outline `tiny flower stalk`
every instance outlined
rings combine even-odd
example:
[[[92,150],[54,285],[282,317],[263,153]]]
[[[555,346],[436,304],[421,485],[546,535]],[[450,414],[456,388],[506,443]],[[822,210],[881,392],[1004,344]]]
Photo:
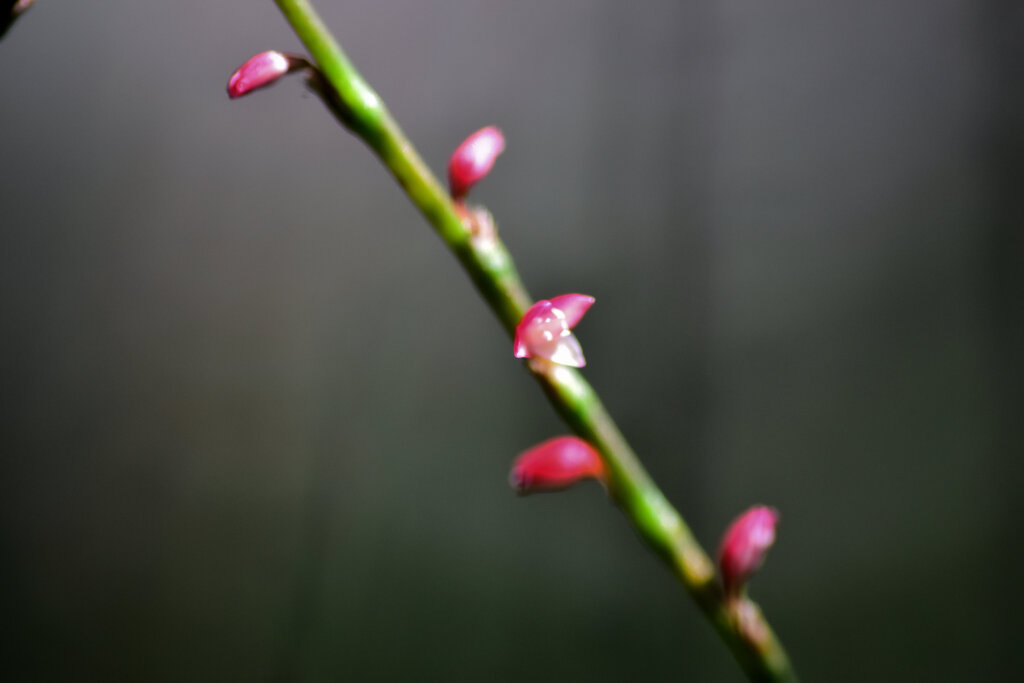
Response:
[[[718,554],[718,562],[724,589],[727,595],[734,597],[740,594],[749,580],[764,562],[767,552],[774,543],[779,515],[775,509],[767,506],[754,506],[734,520],[723,535]]]
[[[606,480],[605,466],[598,452],[591,446],[580,438],[572,436],[563,436],[550,439],[522,453],[514,462],[509,479],[511,485],[520,495],[563,490],[584,479],[596,479],[604,484]]]
[[[472,134],[463,141],[451,155],[448,166],[448,178],[451,197],[456,200],[462,200],[472,187],[489,174],[497,157],[505,150],[505,141],[501,130],[494,126],[488,126]]]
[[[595,301],[593,297],[580,294],[566,294],[555,297],[550,300],[540,300],[529,308],[515,330],[513,349],[515,358],[545,358],[555,363],[575,367],[584,367],[586,363],[579,342],[571,331]]]
[[[258,54],[249,59],[232,74],[228,82],[227,91],[230,98],[234,99],[271,85],[284,76],[295,71],[306,69],[312,69],[312,65],[302,56],[275,51],[266,51]]]

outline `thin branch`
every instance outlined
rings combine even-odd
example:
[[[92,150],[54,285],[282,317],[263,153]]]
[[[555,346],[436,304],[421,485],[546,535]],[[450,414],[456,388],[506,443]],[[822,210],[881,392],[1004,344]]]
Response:
[[[756,604],[744,596],[727,599],[715,577],[714,566],[685,523],[651,479],[593,390],[577,370],[535,358],[525,361],[552,404],[573,431],[598,449],[607,466],[609,492],[656,553],[669,565],[729,647],[752,681],[796,682],[796,676],[781,645]],[[274,0],[317,64],[324,80],[313,84],[339,120],[361,138],[376,154],[467,271],[475,285],[510,335],[532,302],[504,245],[493,231],[475,232],[473,220],[458,208],[407,139],[376,92],[362,78],[307,0]]]

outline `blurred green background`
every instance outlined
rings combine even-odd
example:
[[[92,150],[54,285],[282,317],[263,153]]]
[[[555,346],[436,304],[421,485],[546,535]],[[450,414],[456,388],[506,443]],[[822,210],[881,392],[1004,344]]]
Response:
[[[0,43],[0,289],[3,420],[0,581],[6,625],[6,681],[741,681],[740,671],[686,596],[594,484],[558,495],[516,499],[505,480],[514,455],[563,429],[460,269],[369,152],[339,127],[297,78],[234,103],[223,92],[229,73],[255,51],[300,48],[272,2],[38,2]],[[1021,500],[1024,217],[1024,5],[1010,0],[909,0],[895,3],[715,2],[319,1],[323,16],[437,172],[463,136],[491,122],[505,129],[509,149],[473,197],[490,207],[534,297],[585,291],[598,301],[578,331],[589,361],[587,373],[652,473],[710,549],[734,515],[757,502],[782,510],[779,541],[753,587],[806,681],[1002,681],[1021,669]]]

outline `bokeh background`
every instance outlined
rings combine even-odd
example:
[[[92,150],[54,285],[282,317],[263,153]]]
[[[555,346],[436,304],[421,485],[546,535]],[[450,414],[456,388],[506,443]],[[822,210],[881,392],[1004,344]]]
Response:
[[[741,681],[739,669],[673,579],[594,484],[558,495],[516,499],[505,480],[513,456],[563,429],[457,265],[366,148],[338,127],[298,78],[234,103],[223,92],[231,70],[262,48],[301,49],[271,1],[38,2],[0,42],[0,369],[2,373],[2,595],[6,681]],[[727,523],[751,503],[775,504],[784,515],[778,543],[753,587],[806,681],[1001,681],[1020,671],[1021,486],[1024,217],[1024,6],[1014,0],[558,2],[321,0],[321,13],[436,171],[465,134],[491,122],[505,129],[509,149],[473,196],[490,207],[534,297],[582,290],[599,301],[579,329],[592,381],[657,480],[710,549]]]

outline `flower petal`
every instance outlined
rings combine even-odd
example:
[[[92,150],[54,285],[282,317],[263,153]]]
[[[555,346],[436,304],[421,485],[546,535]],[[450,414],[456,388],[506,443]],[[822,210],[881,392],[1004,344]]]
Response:
[[[541,323],[545,318],[549,316],[552,305],[549,300],[540,300],[531,306],[523,316],[520,323],[516,326],[514,340],[514,358],[527,358],[532,355],[527,342],[529,331]]]
[[[554,297],[550,300],[553,306],[563,311],[565,315],[567,323],[570,329],[576,326],[579,321],[595,301],[594,297],[586,295],[573,293],[561,295]]]
[[[577,338],[574,335],[570,334],[567,336],[560,338],[550,354],[534,353],[534,355],[547,358],[553,362],[563,365],[574,367],[584,367],[586,363],[583,353]]]

